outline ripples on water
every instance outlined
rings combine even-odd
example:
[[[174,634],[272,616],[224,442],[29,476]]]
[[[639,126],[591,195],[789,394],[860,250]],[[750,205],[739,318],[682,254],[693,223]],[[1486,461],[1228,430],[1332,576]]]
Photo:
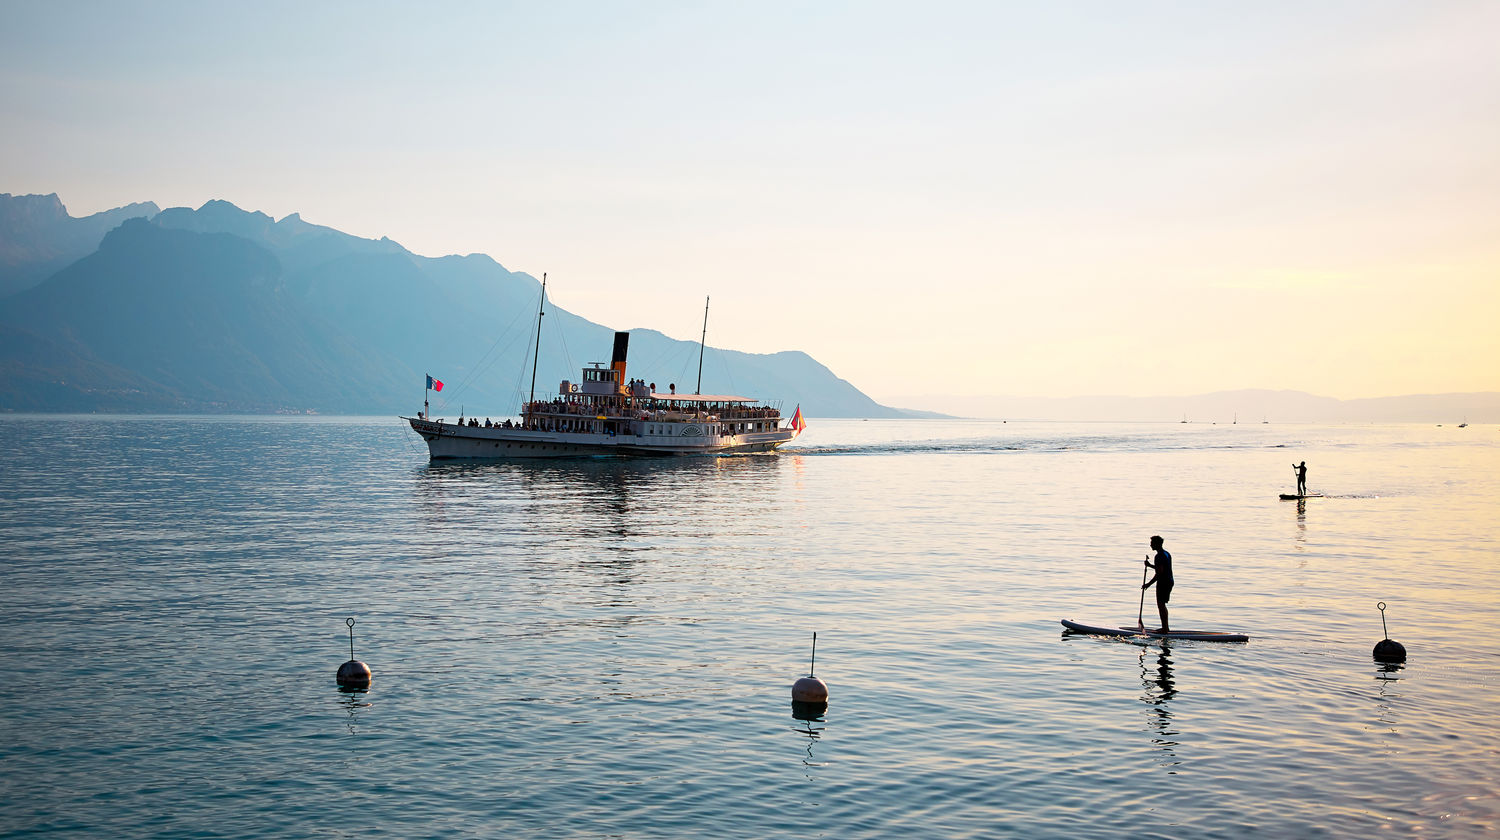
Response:
[[[0,421],[0,533],[5,539],[0,707],[0,834],[518,836],[1360,837],[1381,833],[1468,837],[1500,827],[1496,788],[1500,578],[1496,562],[1500,459],[1494,429],[818,421],[792,449],[771,457],[430,465],[412,433],[388,419],[12,418]],[[1134,623],[1147,537],[1162,533],[1178,564],[1173,623],[1250,632],[1251,644],[1151,643],[1061,636],[1057,618]],[[823,720],[793,720],[788,687],[804,670],[813,629],[832,704]],[[349,652],[343,617],[356,616],[356,652],[376,673],[369,693],[339,693],[332,674]],[[1379,599],[1412,661],[1385,673],[1368,656],[1380,636]],[[1324,499],[1279,503],[1299,459]]]

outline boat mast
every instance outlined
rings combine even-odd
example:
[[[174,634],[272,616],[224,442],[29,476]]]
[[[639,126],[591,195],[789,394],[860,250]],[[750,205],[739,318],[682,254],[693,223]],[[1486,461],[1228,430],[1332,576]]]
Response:
[[[706,341],[706,329],[708,317],[709,302],[710,298],[706,296],[705,303],[705,310],[703,330],[700,340],[700,357],[698,369],[697,385],[695,388],[695,395],[701,394],[701,380],[704,352],[704,348]]]
[[[539,302],[537,332],[533,363],[533,374],[531,380],[530,396],[528,400],[528,410],[534,399],[535,382],[537,371],[537,366],[539,355],[540,337],[545,299],[546,281],[547,276],[544,271],[541,290],[541,297]]]

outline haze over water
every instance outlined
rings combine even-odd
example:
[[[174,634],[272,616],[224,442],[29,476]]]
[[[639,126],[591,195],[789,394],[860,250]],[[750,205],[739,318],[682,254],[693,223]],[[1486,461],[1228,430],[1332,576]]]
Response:
[[[0,418],[0,611],[0,835],[530,836],[1363,837],[1382,834],[1468,838],[1500,828],[1500,738],[1493,711],[1500,698],[1500,436],[1493,427],[1104,424],[820,420],[779,456],[430,465],[419,439],[392,418]],[[1058,618],[1134,625],[1147,539],[1161,533],[1176,562],[1173,626],[1249,632],[1245,645],[1063,637]],[[793,720],[788,688],[805,670],[812,631],[831,706],[822,721]],[[355,654],[375,671],[370,692],[340,693],[332,675],[349,654],[344,618],[355,616]],[[1411,657],[1403,669],[1381,670],[1369,656],[1382,631],[1376,601]],[[1280,502],[1301,459],[1321,500]]]

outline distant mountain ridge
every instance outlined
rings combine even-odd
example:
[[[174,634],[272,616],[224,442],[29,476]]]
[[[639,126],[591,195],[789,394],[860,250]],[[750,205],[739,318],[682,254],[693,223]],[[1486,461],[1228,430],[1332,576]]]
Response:
[[[1485,392],[1414,395],[1343,400],[1290,390],[1246,389],[1196,395],[1144,397],[1098,396],[1059,398],[983,397],[940,395],[904,398],[932,405],[963,416],[1014,419],[1059,420],[1218,423],[1336,423],[1363,422],[1500,423],[1500,392]]]
[[[391,239],[363,239],[290,215],[280,220],[215,199],[196,209],[141,202],[79,218],[71,217],[57,195],[0,195],[0,411],[67,412],[235,412],[410,413],[417,409],[423,376],[430,372],[449,383],[433,404],[435,412],[507,416],[526,397],[539,282],[482,254],[430,258],[413,254]],[[1041,399],[933,395],[901,399],[963,416],[1017,419],[1231,422],[1500,422],[1500,392],[1337,400],[1294,391],[1244,390],[1199,395],[1143,398],[1108,396]],[[800,350],[757,355],[708,347],[704,368],[704,392],[733,392],[800,406],[812,417],[903,417],[948,416],[882,406]],[[608,359],[612,329],[548,305],[537,377],[537,394],[552,394],[561,379],[576,380],[583,362]],[[632,330],[629,375],[686,388],[695,375],[698,344],[639,327]]]
[[[100,244],[105,234],[127,219],[138,217],[151,218],[159,212],[154,202],[137,203],[79,218],[71,217],[57,194],[16,196],[0,193],[0,299],[36,285],[64,267],[94,251]]]
[[[304,221],[296,213],[279,220],[216,199],[200,207],[159,210],[149,201],[81,219],[71,219],[56,196],[6,196],[0,203],[0,245],[15,278],[33,277],[59,259],[72,258],[37,283],[24,280],[0,304],[0,411],[56,411],[412,413],[420,406],[424,376],[430,372],[450,384],[433,404],[434,412],[513,415],[529,388],[521,373],[532,348],[540,283],[481,254],[432,258],[415,255],[390,239],[368,240]],[[809,416],[915,416],[877,403],[803,352],[751,354],[708,347],[704,367],[704,392],[731,392],[801,406]],[[583,362],[608,358],[613,330],[549,305],[543,328],[536,392],[551,395],[563,379],[576,381]],[[697,343],[674,340],[653,329],[632,329],[629,375],[686,384],[687,361],[697,362]]]

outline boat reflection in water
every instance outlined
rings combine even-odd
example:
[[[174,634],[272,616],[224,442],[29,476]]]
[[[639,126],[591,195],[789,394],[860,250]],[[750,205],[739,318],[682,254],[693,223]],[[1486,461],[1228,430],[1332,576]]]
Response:
[[[416,468],[412,490],[418,509],[432,526],[471,519],[479,534],[498,534],[509,530],[518,535],[535,536],[533,515],[566,527],[569,540],[636,535],[677,539],[684,517],[693,517],[702,527],[770,514],[782,503],[777,497],[786,473],[798,467],[794,459],[746,457],[703,457],[661,460],[576,458],[541,461],[430,461]]]

